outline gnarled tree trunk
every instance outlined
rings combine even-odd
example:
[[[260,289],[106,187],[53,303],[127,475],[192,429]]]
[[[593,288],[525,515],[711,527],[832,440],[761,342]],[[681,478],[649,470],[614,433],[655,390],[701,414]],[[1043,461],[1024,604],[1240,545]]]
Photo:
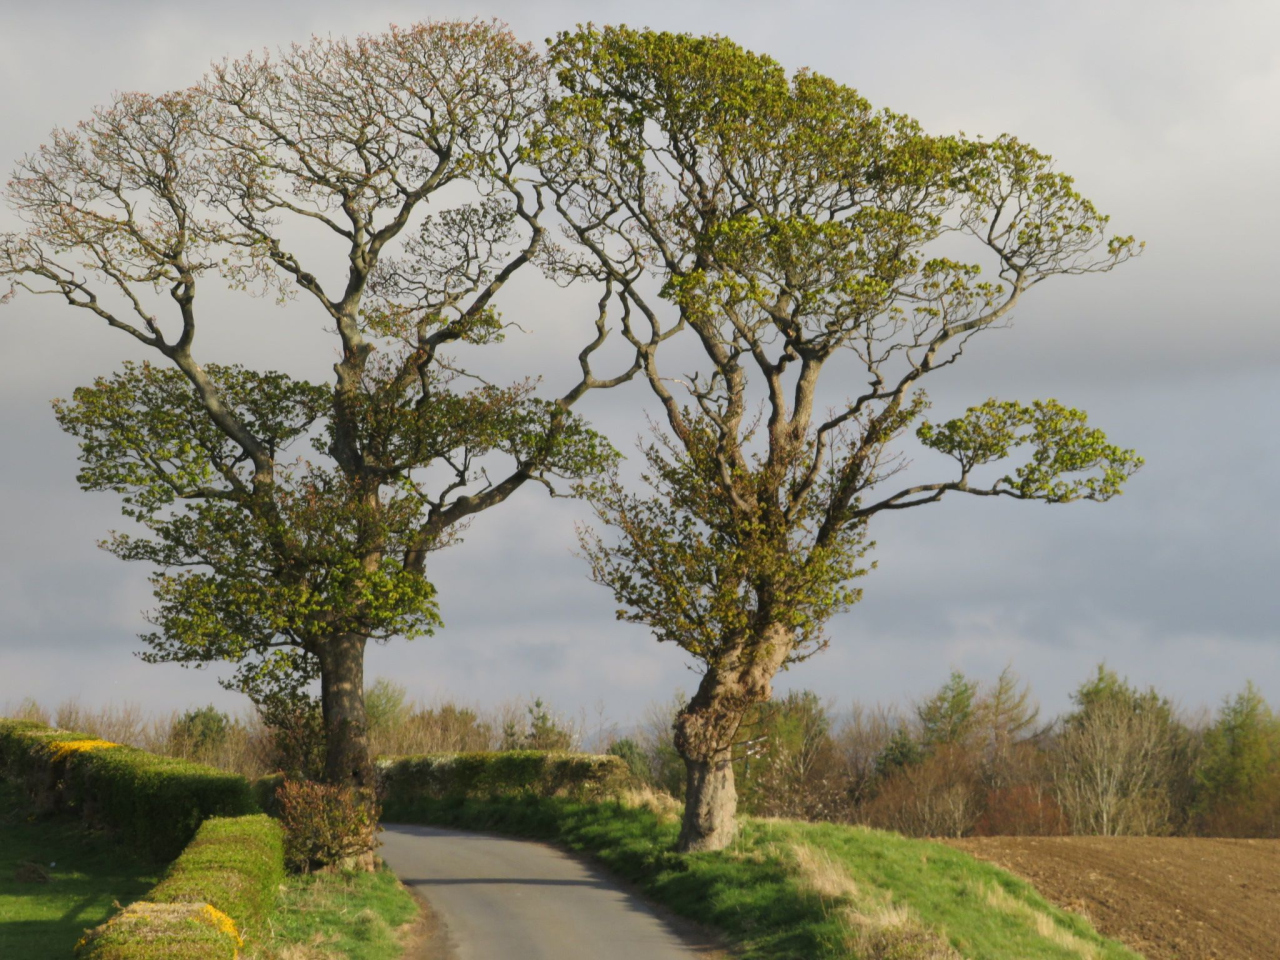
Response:
[[[676,849],[684,853],[725,849],[736,833],[737,796],[732,765],[732,749],[745,713],[752,704],[768,701],[772,694],[771,681],[792,648],[792,632],[780,624],[772,623],[747,638],[717,666],[708,668],[695,695],[675,721],[675,748],[686,764],[686,794],[684,815]]]

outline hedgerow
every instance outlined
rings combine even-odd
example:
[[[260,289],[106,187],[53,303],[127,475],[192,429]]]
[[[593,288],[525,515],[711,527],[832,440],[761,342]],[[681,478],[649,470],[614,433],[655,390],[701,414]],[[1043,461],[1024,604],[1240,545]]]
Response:
[[[526,796],[547,797],[568,797],[581,800],[595,800],[614,795],[629,783],[630,773],[625,761],[615,756],[574,754],[540,751],[507,751],[441,754],[379,760],[384,816],[390,820],[411,809],[422,799],[479,799]]]
[[[274,907],[277,890],[285,878],[283,829],[278,822],[263,814],[231,818],[212,818],[204,822],[194,838],[146,899],[156,903],[208,903],[232,918],[242,935],[257,930]]]
[[[0,769],[23,780],[37,805],[44,809],[67,809],[77,811],[90,821],[113,829],[122,839],[158,860],[172,859],[183,849],[203,822],[211,816],[237,816],[258,812],[248,783],[243,777],[175,758],[163,757],[82,734],[51,729],[31,722],[0,720]]]

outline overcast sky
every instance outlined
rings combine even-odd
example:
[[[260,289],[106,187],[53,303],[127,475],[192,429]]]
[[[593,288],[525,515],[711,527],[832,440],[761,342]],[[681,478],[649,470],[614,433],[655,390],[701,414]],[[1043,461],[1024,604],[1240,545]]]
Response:
[[[1118,501],[1057,506],[971,497],[876,519],[878,569],[862,581],[866,599],[831,624],[831,648],[783,677],[779,686],[809,688],[840,703],[909,701],[939,686],[952,666],[986,680],[1011,663],[1052,715],[1099,661],[1192,707],[1213,706],[1252,678],[1280,708],[1280,513],[1275,496],[1280,467],[1280,336],[1275,289],[1280,203],[1280,8],[1272,2],[953,2],[405,3],[144,2],[0,4],[0,161],[7,169],[57,126],[72,125],[117,90],[161,91],[194,84],[210,60],[325,34],[372,32],[424,18],[498,16],[531,41],[586,20],[728,36],[793,68],[807,66],[856,88],[874,104],[915,115],[930,132],[1013,133],[1055,157],[1120,230],[1148,241],[1145,255],[1110,275],[1050,280],[1030,292],[1010,329],[981,338],[930,391],[938,419],[992,396],[1026,401],[1051,397],[1087,410],[1117,443],[1137,448],[1148,462]],[[0,709],[30,695],[50,705],[70,696],[89,704],[130,701],[159,710],[213,702],[235,710],[246,701],[217,687],[216,673],[142,664],[134,655],[150,598],[145,569],[117,561],[94,544],[120,522],[115,497],[78,491],[75,443],[60,433],[48,403],[139,354],[126,339],[48,301],[19,298],[0,310],[0,617]],[[445,698],[484,705],[536,693],[563,711],[596,710],[625,725],[650,703],[697,684],[680,652],[613,618],[614,602],[571,553],[585,507],[530,489],[477,519],[463,543],[432,557],[446,627],[434,637],[370,650],[366,675],[393,677],[423,701]],[[283,366],[317,355],[313,313],[228,299],[225,321],[207,329],[210,358]],[[521,356],[546,359],[549,382],[570,377],[580,314],[534,283],[506,306],[528,329]],[[610,429],[624,450],[642,426],[647,395],[637,388],[580,409]]]

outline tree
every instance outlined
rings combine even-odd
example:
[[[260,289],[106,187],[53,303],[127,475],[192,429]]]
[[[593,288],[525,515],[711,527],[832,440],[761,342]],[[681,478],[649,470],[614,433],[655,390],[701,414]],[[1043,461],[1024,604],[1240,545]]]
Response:
[[[676,745],[687,767],[687,803],[679,844],[684,851],[724,847],[733,836],[736,799],[730,756],[746,708],[769,699],[775,673],[822,649],[827,619],[858,600],[869,521],[877,514],[936,502],[951,493],[1062,503],[1114,497],[1141,461],[1087,425],[1085,414],[1049,399],[1024,404],[992,399],[940,424],[922,420],[927,404],[919,381],[958,360],[971,338],[1000,324],[1031,287],[1054,275],[1106,271],[1138,251],[1134,238],[1106,235],[1106,219],[1044,155],[1009,135],[988,141],[926,135],[913,119],[873,108],[851,89],[803,69],[789,78],[775,61],[743,50],[728,40],[613,28],[559,34],[550,52],[564,94],[554,102],[541,156],[559,210],[578,246],[558,262],[565,275],[609,282],[626,298],[622,332],[636,349],[664,421],[644,448],[647,492],[631,492],[616,472],[585,491],[613,540],[587,530],[582,538],[594,579],[612,589],[624,620],[641,623],[691,655],[703,671],[699,687],[676,721]],[[956,461],[951,477],[881,490],[903,467],[897,443],[913,426],[919,443]],[[820,379],[828,367],[865,389],[824,413]],[[1022,451],[1002,475],[983,476]],[[997,273],[990,282],[980,274],[984,262]],[[954,259],[967,242],[971,258]]]
[[[173,722],[170,732],[170,749],[179,751],[183,755],[192,755],[204,759],[224,744],[233,725],[230,718],[211,704],[205,707],[187,711]]]
[[[978,685],[966,678],[962,672],[953,669],[947,682],[930,698],[918,706],[917,713],[921,726],[921,738],[924,746],[961,745],[968,741],[974,733],[978,718],[975,701],[978,695]]]
[[[395,730],[402,727],[408,722],[410,715],[410,708],[407,700],[408,692],[404,686],[386,678],[380,677],[372,684],[365,687],[364,698],[366,717],[366,725],[371,737],[384,739]]]
[[[1001,788],[1007,778],[1014,748],[1022,740],[1035,735],[1034,726],[1039,716],[1039,706],[1032,703],[1029,684],[1023,684],[1019,690],[1019,678],[1010,665],[1006,666],[992,686],[979,697],[975,709],[978,731],[984,742],[987,782],[993,788]]]
[[[881,779],[887,779],[898,771],[918,765],[925,757],[925,753],[920,744],[906,727],[900,726],[894,731],[876,757],[874,763],[876,775]]]
[[[288,701],[318,678],[326,739],[325,777],[336,784],[370,785],[362,661],[367,642],[429,634],[439,623],[435,590],[426,576],[426,554],[448,544],[466,519],[503,501],[525,482],[585,477],[610,461],[611,447],[568,410],[587,390],[628,379],[596,380],[589,360],[607,332],[603,300],[595,339],[581,354],[582,380],[554,401],[539,398],[533,379],[499,387],[473,377],[448,350],[493,345],[505,332],[494,295],[544,248],[543,195],[523,157],[542,117],[547,85],[546,62],[497,23],[428,23],[353,40],[320,38],[283,52],[216,64],[197,88],[156,96],[126,93],[21,161],[6,195],[29,227],[0,237],[0,272],[16,291],[52,295],[133,338],[155,362],[134,363],[55,404],[59,422],[80,441],[83,489],[121,492],[125,511],[146,533],[113,535],[106,549],[156,568],[149,661],[237,664],[229,684],[264,702]],[[197,332],[206,321],[204,285],[219,283],[308,303],[313,320],[337,337],[332,380],[315,383],[273,371],[201,362]]]
[[[1195,775],[1197,790],[1196,806],[1202,829],[1215,835],[1280,836],[1280,723],[1256,687],[1250,681],[1241,693],[1224,701],[1215,722],[1205,735],[1203,756]]]
[[[560,719],[553,715],[539,697],[526,707],[527,719],[522,726],[511,720],[504,726],[501,750],[567,751],[573,746],[574,733],[562,725]]]
[[[838,774],[836,748],[831,733],[832,724],[827,705],[812,691],[789,691],[784,697],[750,707],[744,719],[743,728],[749,738],[741,757],[735,761],[735,785],[741,785],[740,796],[747,809],[758,815],[817,820],[835,819],[846,804],[847,797],[842,779]]]
[[[971,751],[961,744],[943,742],[912,761],[903,756],[894,766],[886,766],[886,776],[873,798],[860,813],[870,825],[914,836],[941,836],[960,837],[970,833],[982,813],[982,792],[977,766],[973,763]]]
[[[1081,685],[1072,697],[1078,708],[1063,719],[1052,757],[1055,793],[1074,833],[1104,835],[1144,835],[1168,832],[1178,811],[1173,797],[1186,764],[1186,737],[1169,701],[1152,689],[1141,692],[1100,663],[1095,677]]]

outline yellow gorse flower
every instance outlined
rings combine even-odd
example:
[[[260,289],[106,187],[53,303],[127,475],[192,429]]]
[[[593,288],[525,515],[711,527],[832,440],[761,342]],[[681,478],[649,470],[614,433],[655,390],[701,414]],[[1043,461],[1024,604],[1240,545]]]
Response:
[[[48,742],[48,748],[53,760],[65,759],[73,754],[115,747],[119,746],[119,744],[99,739],[91,739],[89,740],[61,741],[56,740]]]
[[[238,946],[243,946],[243,940],[240,936],[233,920],[226,914],[220,911],[211,905],[205,903],[201,913],[206,916],[209,922],[222,932],[235,939]]]
[[[191,934],[189,924],[194,923],[212,928],[217,934],[234,941],[237,958],[244,943],[231,917],[207,903],[159,903],[140,901],[130,905],[84,936],[76,945],[76,952],[80,951],[92,941],[105,936],[112,936],[123,943],[138,942],[150,942],[155,944],[188,942]]]

